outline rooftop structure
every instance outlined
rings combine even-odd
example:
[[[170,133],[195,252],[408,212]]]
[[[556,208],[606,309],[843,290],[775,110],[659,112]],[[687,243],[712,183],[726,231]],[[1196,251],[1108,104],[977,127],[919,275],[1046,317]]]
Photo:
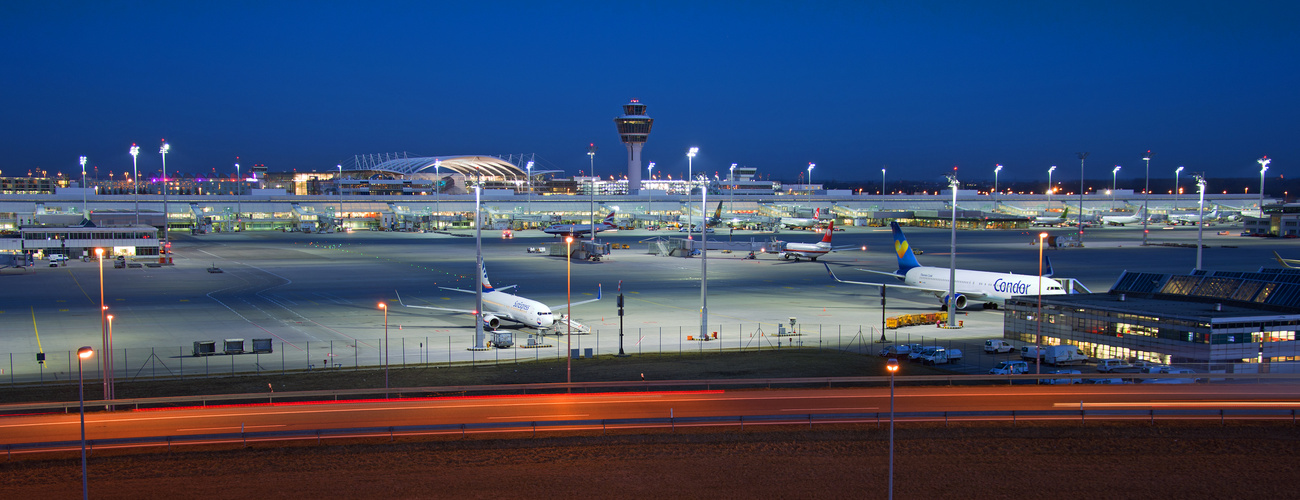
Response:
[[[628,178],[627,193],[637,193],[641,188],[641,151],[650,134],[654,119],[646,116],[646,105],[639,103],[637,99],[633,99],[627,104],[623,105],[624,115],[614,119],[621,139],[628,151],[627,180]]]

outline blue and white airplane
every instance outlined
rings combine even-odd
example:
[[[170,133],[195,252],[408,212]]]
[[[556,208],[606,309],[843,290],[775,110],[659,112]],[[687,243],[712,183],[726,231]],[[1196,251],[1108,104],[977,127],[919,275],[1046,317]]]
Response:
[[[964,310],[970,301],[984,302],[986,308],[996,308],[1008,298],[1024,295],[1037,295],[1039,291],[1039,276],[957,269],[955,273],[955,307]],[[946,307],[950,298],[948,296],[950,269],[945,267],[920,266],[898,224],[894,221],[891,225],[899,268],[896,272],[889,272],[858,269],[862,271],[892,276],[903,281],[902,285],[848,281],[840,279],[826,266],[828,272],[837,282],[920,290],[932,293],[940,300],[942,306]],[[1066,290],[1058,280],[1049,278],[1052,274],[1051,262],[1044,256],[1044,272],[1041,281],[1043,295],[1067,294]]]
[[[563,320],[556,319],[553,314],[553,310],[563,310],[570,307],[601,300],[601,292],[598,284],[597,298],[555,306],[548,306],[540,302],[504,292],[516,285],[512,285],[498,289],[492,287],[484,269],[482,278],[483,282],[482,298],[483,308],[482,316],[485,327],[494,330],[498,328],[503,319],[541,330],[549,329],[555,324],[563,324]],[[478,311],[459,309],[405,304],[398,294],[399,304],[408,307],[461,313],[473,315]],[[446,290],[475,294],[474,291],[454,288],[440,287]]]

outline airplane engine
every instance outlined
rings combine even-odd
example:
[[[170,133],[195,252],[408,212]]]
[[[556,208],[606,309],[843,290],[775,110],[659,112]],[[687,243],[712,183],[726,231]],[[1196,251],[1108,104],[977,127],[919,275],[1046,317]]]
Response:
[[[485,326],[493,330],[497,329],[500,325],[500,319],[494,315],[488,314],[483,314],[482,317]]]
[[[968,303],[966,297],[961,294],[956,294],[955,299],[956,300],[955,305],[956,309],[965,309]],[[949,296],[946,293],[941,299],[942,306],[946,308],[948,305]]]

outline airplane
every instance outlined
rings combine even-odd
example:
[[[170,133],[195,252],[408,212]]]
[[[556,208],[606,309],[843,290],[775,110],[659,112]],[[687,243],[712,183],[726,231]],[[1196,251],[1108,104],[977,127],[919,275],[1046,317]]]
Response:
[[[832,220],[825,234],[820,242],[814,244],[802,243],[786,243],[780,254],[782,260],[788,260],[793,257],[796,262],[802,257],[815,261],[821,256],[830,252],[859,247],[851,246],[832,247],[831,242],[834,231],[834,221]]]
[[[996,308],[1008,298],[1024,295],[1037,295],[1039,291],[1039,276],[957,269],[955,273],[956,281],[954,303],[957,309],[965,309],[970,300],[985,302],[984,308]],[[920,290],[933,293],[945,308],[948,304],[948,289],[950,268],[921,266],[912,252],[900,227],[896,222],[891,222],[899,268],[896,272],[890,272],[859,269],[863,271],[892,276],[904,281],[905,285],[894,285],[841,280],[830,269],[829,265],[824,263],[829,274],[838,282],[845,283]],[[1044,273],[1041,279],[1043,295],[1066,294],[1066,289],[1056,280],[1048,278],[1052,273],[1050,261],[1044,256]]]
[[[1126,216],[1102,216],[1101,219],[1102,223],[1106,225],[1114,225],[1123,226],[1130,223],[1140,223],[1146,215],[1145,208],[1139,207],[1137,211],[1134,214]]]
[[[601,300],[601,290],[598,285],[597,298],[564,305],[548,306],[540,302],[504,292],[516,285],[495,289],[491,285],[484,267],[482,279],[483,284],[482,297],[484,310],[481,315],[485,326],[495,331],[500,325],[503,319],[542,330],[550,329],[557,321],[553,316],[553,311]],[[477,311],[460,309],[405,304],[398,293],[398,303],[405,307],[426,309],[471,314],[477,314]],[[475,294],[475,291],[453,288],[439,287],[446,290]]]
[[[1199,215],[1195,213],[1174,214],[1170,213],[1167,217],[1169,223],[1182,225],[1187,224],[1195,225],[1202,219]],[[1217,206],[1212,212],[1204,214],[1203,221],[1211,221],[1218,218]]]
[[[1032,222],[1032,226],[1058,226],[1064,224],[1068,218],[1069,207],[1065,207],[1061,214],[1058,216],[1043,216],[1035,217]]]
[[[696,227],[700,226],[702,217],[688,214],[683,214],[678,219],[680,224],[684,227]],[[723,205],[723,201],[719,201],[717,208],[713,216],[704,221],[704,225],[707,227],[711,227],[716,225],[721,222],[721,213]]]
[[[1277,260],[1283,267],[1288,268],[1300,268],[1300,259],[1286,259],[1282,258],[1278,252],[1274,251],[1274,254]]]
[[[555,224],[542,229],[547,234],[558,235],[571,235],[576,237],[580,237],[585,234],[590,234],[593,229],[593,225],[589,223],[585,224]],[[594,231],[599,232],[619,228],[614,223],[614,217],[616,212],[611,212],[601,223],[595,224]]]
[[[784,217],[780,217],[780,225],[781,225],[787,228],[810,228],[816,226],[820,221],[820,207],[814,210],[814,216],[810,218]]]

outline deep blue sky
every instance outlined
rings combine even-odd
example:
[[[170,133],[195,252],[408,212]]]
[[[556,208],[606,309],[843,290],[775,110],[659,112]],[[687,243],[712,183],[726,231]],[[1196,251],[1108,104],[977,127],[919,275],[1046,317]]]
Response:
[[[366,2],[3,2],[0,17],[3,175],[24,175],[32,168],[78,173],[77,158],[84,154],[103,171],[130,170],[129,144],[141,144],[140,169],[157,171],[159,138],[172,142],[168,171],[207,172],[263,162],[272,170],[324,170],[357,154],[403,151],[427,155],[536,153],[542,168],[587,170],[586,145],[597,143],[597,173],[621,173],[627,164],[612,121],[630,97],[646,103],[656,125],[642,157],[663,173],[684,174],[686,147],[700,146],[696,170],[723,172],[734,161],[776,178],[795,179],[810,161],[817,163],[813,180],[879,180],[881,165],[889,165],[890,179],[935,180],[957,164],[964,179],[991,179],[994,163],[1003,163],[1002,181],[1045,179],[1048,165],[1060,165],[1053,180],[1079,179],[1075,151],[1090,151],[1088,178],[1109,178],[1112,166],[1122,164],[1121,181],[1142,177],[1141,152],[1154,149],[1153,176],[1171,177],[1177,165],[1223,177],[1258,177],[1257,157],[1275,157],[1269,174],[1284,174],[1300,156],[1300,9],[1295,2],[1190,1],[1172,2],[827,2]]]

